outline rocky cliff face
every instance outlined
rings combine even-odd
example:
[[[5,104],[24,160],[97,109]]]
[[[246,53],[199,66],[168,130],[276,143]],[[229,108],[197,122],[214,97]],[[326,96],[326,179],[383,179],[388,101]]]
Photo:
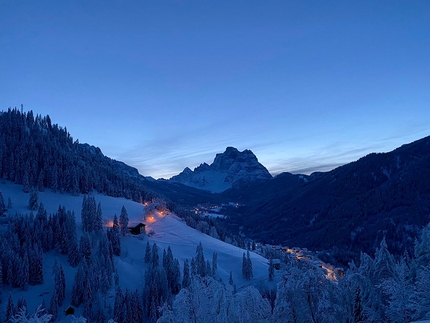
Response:
[[[263,165],[259,163],[257,157],[249,150],[239,151],[233,147],[227,147],[225,152],[217,154],[211,165],[204,163],[197,167],[192,171],[189,167],[185,168],[183,172],[171,178],[170,181],[177,182],[193,187],[214,192],[221,192],[234,186],[242,182],[252,182],[262,180],[267,180],[273,177]]]

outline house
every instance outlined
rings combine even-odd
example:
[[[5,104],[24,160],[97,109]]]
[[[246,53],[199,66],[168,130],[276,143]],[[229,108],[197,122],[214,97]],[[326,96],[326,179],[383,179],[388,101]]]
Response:
[[[140,223],[133,227],[129,227],[129,230],[131,234],[136,235],[140,234],[145,233],[145,224],[141,223]]]
[[[70,306],[64,311],[66,316],[69,315],[74,315],[75,310],[74,309],[74,308]]]

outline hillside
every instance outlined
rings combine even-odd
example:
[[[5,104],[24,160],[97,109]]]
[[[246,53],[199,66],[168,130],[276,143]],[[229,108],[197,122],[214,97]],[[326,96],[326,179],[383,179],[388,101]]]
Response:
[[[123,291],[127,289],[131,291],[137,290],[141,292],[144,284],[145,272],[149,266],[143,262],[146,242],[157,244],[160,256],[160,260],[164,249],[171,247],[174,257],[178,259],[182,270],[184,261],[195,256],[196,248],[200,241],[203,245],[205,259],[211,259],[215,251],[218,255],[216,278],[227,282],[231,271],[233,275],[233,279],[239,290],[250,284],[256,286],[275,286],[267,281],[267,259],[251,252],[254,274],[254,279],[249,282],[244,280],[241,275],[242,257],[244,250],[211,237],[187,226],[184,222],[173,214],[169,214],[158,217],[159,213],[155,213],[155,219],[148,222],[144,220],[145,206],[124,198],[115,198],[100,194],[94,194],[96,201],[101,203],[104,223],[112,222],[114,214],[119,214],[123,205],[128,210],[130,226],[144,221],[147,226],[147,232],[153,232],[151,237],[147,236],[128,236],[121,238],[121,255],[114,258],[115,266],[118,272],[120,285]],[[22,297],[26,298],[30,313],[34,311],[43,301],[48,304],[53,294],[54,288],[54,278],[52,274],[55,261],[65,269],[66,289],[66,298],[62,307],[60,307],[59,313],[70,305],[74,277],[78,269],[70,267],[67,260],[67,256],[55,249],[44,255],[43,261],[44,283],[40,285],[30,286],[24,291],[5,285],[2,287],[4,295],[12,294],[15,302]],[[48,191],[39,192],[38,199],[45,207],[48,214],[55,213],[60,205],[75,213],[76,217],[78,236],[81,236],[81,215],[83,195],[76,196]],[[17,213],[25,214],[29,212],[28,207],[29,193],[22,192],[22,186],[5,181],[0,184],[0,191],[6,200],[10,198],[12,202],[12,208],[8,210],[8,214],[13,215]],[[115,290],[112,286],[107,295],[108,303],[113,309],[115,294]],[[3,296],[4,300],[0,306],[1,310],[0,317],[3,318],[6,304],[5,296]],[[7,222],[0,226],[3,233]],[[78,307],[77,314],[81,314],[83,309]]]
[[[74,194],[87,193],[94,189],[101,193],[116,197],[124,197],[138,201],[149,199],[155,194],[145,187],[147,180],[138,173],[137,169],[103,155],[99,148],[85,144],[81,144],[70,135],[66,128],[53,123],[49,116],[34,116],[32,111],[22,112],[16,109],[0,112],[0,177],[22,185],[24,190],[28,192],[32,187],[42,191],[46,188],[56,191]]]
[[[374,153],[325,173],[315,173],[309,176],[284,173],[265,183],[251,184],[239,190],[230,190],[224,193],[225,198],[236,198],[246,205],[239,210],[241,216],[233,220],[245,226],[245,232],[257,239],[293,246],[299,246],[320,250],[335,247],[356,252],[374,250],[384,235],[390,248],[394,253],[402,253],[404,249],[412,246],[415,238],[420,229],[429,222],[430,206],[430,136],[422,139],[403,146],[389,153]]]

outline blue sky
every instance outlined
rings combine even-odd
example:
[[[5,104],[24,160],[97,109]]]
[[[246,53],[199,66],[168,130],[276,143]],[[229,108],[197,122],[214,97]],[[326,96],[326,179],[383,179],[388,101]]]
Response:
[[[24,109],[43,115],[49,114],[54,122],[66,127],[75,139],[100,147],[105,154],[134,166],[144,175],[167,178],[182,171],[185,166],[193,168],[204,162],[211,163],[216,153],[223,152],[227,146],[252,150],[273,175],[283,171],[310,173],[317,170],[324,171],[357,159],[371,152],[384,152],[430,134],[430,1],[424,1],[80,1],[0,1],[0,109],[24,105]]]

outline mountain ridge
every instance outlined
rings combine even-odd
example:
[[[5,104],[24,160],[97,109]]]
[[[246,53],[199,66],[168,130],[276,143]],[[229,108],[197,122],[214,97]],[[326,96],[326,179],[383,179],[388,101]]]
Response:
[[[417,232],[430,221],[430,137],[426,137],[385,153],[372,153],[357,160],[323,173],[314,173],[309,176],[283,173],[269,181],[256,185],[250,184],[239,191],[232,189],[223,193],[226,198],[237,199],[244,205],[240,210],[236,226],[244,226],[244,233],[261,240],[320,250],[329,249],[336,246],[346,251],[370,252],[376,248],[380,240],[385,236],[390,249],[397,254],[401,254],[405,249],[412,249]]]

